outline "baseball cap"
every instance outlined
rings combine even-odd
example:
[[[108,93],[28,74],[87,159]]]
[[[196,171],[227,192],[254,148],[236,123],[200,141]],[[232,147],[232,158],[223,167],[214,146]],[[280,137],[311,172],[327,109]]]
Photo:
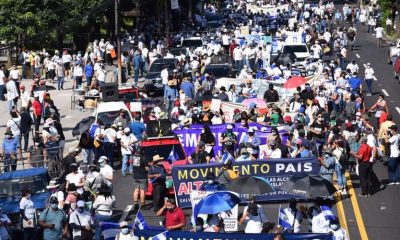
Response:
[[[251,127],[252,128],[249,128],[248,132],[250,133],[254,133],[255,131],[255,129]]]
[[[228,126],[227,124],[227,129],[230,130],[234,129],[233,128],[233,127],[230,123]]]
[[[107,157],[105,156],[101,156],[98,161],[100,163],[101,163],[107,160]]]
[[[124,133],[129,133],[130,131],[130,129],[126,127],[124,130]]]
[[[127,221],[121,221],[119,224],[119,226],[120,228],[129,227],[129,225]]]
[[[284,121],[287,122],[291,122],[292,120],[291,116],[287,115],[284,117]]]
[[[388,128],[391,129],[396,130],[397,132],[398,128],[396,125],[392,125]]]

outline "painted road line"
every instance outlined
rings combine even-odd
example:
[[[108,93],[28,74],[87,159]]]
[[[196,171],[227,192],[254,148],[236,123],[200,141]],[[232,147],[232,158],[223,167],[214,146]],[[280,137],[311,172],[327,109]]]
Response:
[[[125,221],[128,215],[132,209],[133,205],[127,205],[124,211],[119,220],[119,222],[124,221]]]
[[[385,89],[381,89],[385,96],[389,96],[389,95]]]
[[[400,108],[399,107],[395,107],[396,111],[400,114]]]
[[[375,77],[377,76],[373,76],[373,80],[376,81],[377,81],[379,80]]]
[[[355,57],[360,58],[360,55],[358,54],[355,55],[357,56]]]
[[[363,64],[364,68],[368,67],[366,65],[366,64]]]
[[[346,171],[345,176],[347,180],[347,186],[349,191],[350,197],[354,212],[361,239],[364,240],[368,240],[368,237],[364,223],[361,213],[360,209],[356,195],[356,193],[353,187],[352,182],[350,176],[348,172],[347,173]]]
[[[347,221],[345,215],[343,204],[343,200],[341,196],[342,195],[338,193],[340,192],[336,192],[335,194],[335,198],[336,202],[337,212],[340,224],[345,231],[346,231],[347,235],[348,237],[349,235],[347,224]],[[335,182],[335,186],[338,190],[338,187],[336,183]]]

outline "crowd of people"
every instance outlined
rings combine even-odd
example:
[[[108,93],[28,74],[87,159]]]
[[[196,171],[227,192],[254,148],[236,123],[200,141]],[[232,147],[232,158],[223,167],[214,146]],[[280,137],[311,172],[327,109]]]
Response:
[[[100,119],[81,135],[78,145],[69,149],[63,174],[57,181],[52,180],[48,187],[51,194],[47,208],[37,217],[29,188],[23,190],[20,206],[24,239],[36,239],[36,222],[43,231],[44,239],[60,239],[64,236],[70,236],[74,239],[101,239],[101,223],[112,219],[116,199],[113,193],[114,183],[114,172],[117,168],[116,159],[121,159],[121,176],[133,175],[132,199],[135,213],[152,208],[155,216],[165,216],[164,227],[168,230],[188,230],[185,214],[167,194],[167,174],[163,156],[155,155],[150,160],[145,158],[139,147],[141,141],[146,138],[146,122],[154,120],[171,119],[173,129],[179,127],[190,129],[192,124],[204,125],[195,151],[186,153],[188,165],[222,161],[224,153],[232,157],[223,163],[221,175],[209,176],[202,188],[218,190],[238,176],[232,169],[234,162],[258,160],[316,157],[320,162],[320,175],[332,183],[336,183],[343,198],[348,195],[346,171],[355,172],[360,177],[361,197],[368,197],[385,187],[372,170],[378,158],[388,162],[388,185],[400,184],[399,151],[399,134],[384,95],[379,95],[376,103],[368,108],[365,104],[365,97],[373,94],[374,69],[368,62],[363,70],[355,60],[348,59],[348,52],[356,48],[357,30],[375,34],[380,48],[383,30],[376,21],[374,7],[362,8],[345,4],[342,9],[337,9],[333,2],[313,4],[300,2],[281,2],[289,5],[286,11],[252,13],[244,1],[229,1],[224,10],[210,3],[204,6],[204,12],[224,15],[224,24],[212,33],[196,32],[188,25],[181,26],[186,32],[164,35],[141,33],[126,40],[134,46],[121,55],[123,84],[132,78],[135,86],[154,60],[164,58],[177,58],[179,63],[172,72],[166,65],[161,72],[163,104],[135,115],[132,122],[128,122],[127,113],[122,109],[111,125],[106,125]],[[21,162],[29,147],[29,134],[34,126],[33,139],[42,148],[45,163],[52,160],[54,153],[50,149],[56,148],[59,156],[64,150],[65,140],[58,110],[48,91],[39,91],[44,84],[40,79],[56,82],[58,90],[63,90],[65,78],[72,79],[74,88],[101,89],[105,82],[105,65],[112,65],[116,55],[112,41],[99,40],[90,43],[84,54],[71,55],[67,50],[50,54],[46,51],[23,51],[17,59],[22,66],[21,75],[15,66],[9,71],[2,66],[0,70],[0,94],[4,98],[3,89],[7,90],[6,97],[10,118],[2,145],[3,171],[16,171],[18,158]],[[288,228],[269,221],[262,207],[251,197],[238,222],[245,227],[244,233],[276,233],[275,239],[282,239],[281,233],[295,232],[333,233],[337,239],[348,239],[337,220],[327,220],[323,210],[326,199],[318,199],[310,209],[298,209],[296,199],[290,199],[288,208],[282,210],[290,223]],[[273,82],[277,80],[289,80],[293,75],[294,63],[282,64],[272,57],[273,47],[269,37],[282,47],[289,32],[299,32],[302,42],[310,49],[310,57],[306,64],[314,75],[314,80],[298,87],[289,99],[282,99]],[[217,79],[205,70],[215,55],[226,55],[242,84],[217,87]],[[265,108],[252,103],[245,109],[235,109],[230,120],[222,110],[212,111],[210,102],[204,100],[214,98],[227,102],[240,103],[247,99],[261,98],[267,103]],[[209,215],[206,222],[201,218],[195,219],[194,232],[223,232],[224,222],[218,215]],[[176,55],[171,54],[170,48],[183,43],[185,37],[198,36],[204,41],[201,47],[187,49]],[[119,224],[121,230],[115,239],[135,239],[127,221]],[[268,151],[260,150],[261,141],[258,135],[266,130],[266,126],[273,126],[267,140]],[[253,80],[262,78],[271,81],[265,93],[253,87]],[[210,125],[226,124],[226,131],[217,140],[210,129]],[[20,82],[30,77],[40,86],[31,93]],[[248,133],[239,140],[234,133],[234,123],[240,123],[241,127],[248,128]],[[0,238],[9,239],[2,227],[11,221],[0,211]],[[239,29],[247,25],[249,34],[258,36],[260,40],[247,40]],[[152,205],[145,203],[149,180],[152,187]],[[258,130],[248,126],[251,121],[265,126]],[[303,218],[309,220],[309,229],[300,229]],[[281,109],[276,103],[287,100],[288,109]],[[199,20],[200,29],[207,29],[207,19]],[[222,152],[213,151],[217,141],[222,145]],[[228,14],[238,14],[244,17],[237,20]],[[256,1],[261,7],[266,1]],[[280,3],[267,1],[275,6]],[[283,136],[278,129],[285,129]],[[367,88],[363,90],[363,81]]]

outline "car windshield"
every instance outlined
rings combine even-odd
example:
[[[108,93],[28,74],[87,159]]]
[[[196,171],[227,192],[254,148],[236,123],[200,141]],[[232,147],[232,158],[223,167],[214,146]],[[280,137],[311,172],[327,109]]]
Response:
[[[168,159],[170,163],[174,160],[172,159],[175,158],[175,160],[180,160],[185,159],[185,155],[181,146],[182,145],[176,144],[171,144],[169,145],[165,145],[147,146],[143,148],[146,159],[148,160],[152,159],[153,156],[158,154],[159,155],[164,159]]]
[[[182,46],[187,47],[202,47],[203,44],[201,39],[186,39],[185,41],[184,39]]]
[[[46,192],[47,180],[46,175],[38,175],[34,176],[19,178],[3,180],[0,180],[0,196],[11,196],[20,195],[22,190],[25,189],[29,189],[33,193],[41,193]]]
[[[212,74],[215,78],[228,77],[229,73],[229,68],[225,66],[220,66],[222,67],[215,67],[207,68],[205,69],[205,73]]]
[[[116,110],[116,111],[103,112],[99,112],[97,116],[97,118],[101,120],[105,126],[113,124],[115,119],[118,117],[120,110]],[[130,122],[131,120],[129,116],[130,116],[128,111],[124,110],[124,113],[127,118],[128,118],[127,121]]]
[[[291,45],[289,46],[284,46],[283,54],[284,53],[292,53],[299,52],[297,53],[302,52],[307,52],[307,47],[304,45]]]
[[[175,64],[171,62],[169,63],[153,63],[150,67],[149,72],[161,72],[164,68],[165,65],[168,65],[168,68],[171,70],[175,69]]]

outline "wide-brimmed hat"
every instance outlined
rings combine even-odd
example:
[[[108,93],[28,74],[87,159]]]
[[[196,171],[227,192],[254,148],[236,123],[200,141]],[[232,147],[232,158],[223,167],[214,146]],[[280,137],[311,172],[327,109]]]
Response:
[[[153,163],[154,162],[162,161],[165,159],[163,158],[158,154],[156,156],[155,154],[152,158]]]
[[[183,125],[185,125],[186,126],[191,124],[192,123],[192,119],[191,118],[187,118],[183,121]]]
[[[57,184],[57,181],[55,180],[50,180],[49,185],[45,188],[50,189],[55,188],[59,186],[61,184]]]

